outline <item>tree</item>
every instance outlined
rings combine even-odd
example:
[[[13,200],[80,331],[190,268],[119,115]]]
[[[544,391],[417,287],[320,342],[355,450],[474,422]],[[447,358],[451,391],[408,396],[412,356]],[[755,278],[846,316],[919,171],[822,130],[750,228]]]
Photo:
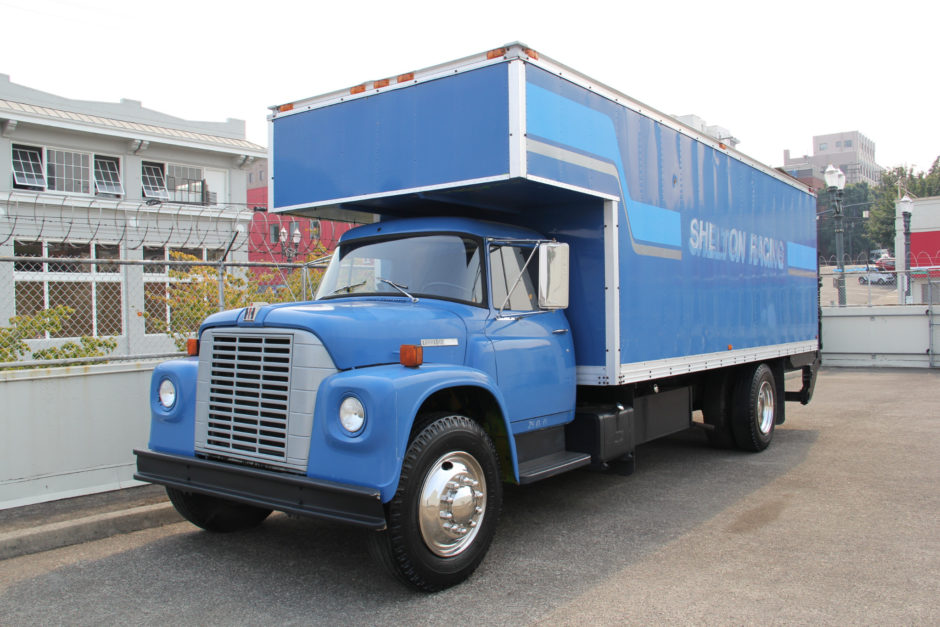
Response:
[[[893,248],[895,239],[895,204],[902,195],[907,194],[914,198],[920,198],[940,195],[940,157],[937,157],[927,172],[914,172],[913,168],[899,166],[883,172],[881,186],[876,189],[876,197],[869,222],[869,237],[878,247]]]
[[[870,210],[876,199],[876,189],[869,187],[866,182],[846,186],[843,193],[843,213],[844,251],[845,259],[851,263],[867,257],[870,250],[878,247],[873,245],[865,224],[864,212]],[[818,254],[825,259],[835,259],[835,223],[834,200],[827,190],[819,190],[817,198],[817,240]]]
[[[170,269],[169,276],[171,281],[165,295],[149,295],[169,308],[169,322],[152,320],[158,331],[171,335],[178,350],[185,350],[187,339],[195,337],[203,320],[210,315],[219,311],[219,274],[217,266],[201,265],[196,257],[177,252],[171,252],[172,260],[197,262],[194,266]],[[305,269],[307,278],[307,298],[312,299],[322,276],[322,268],[292,268],[259,275],[236,268],[227,270],[224,276],[222,288],[222,299],[225,310],[245,307],[256,301],[264,301],[270,303],[291,302],[302,298]],[[323,255],[324,250],[316,250],[311,252],[305,263]]]

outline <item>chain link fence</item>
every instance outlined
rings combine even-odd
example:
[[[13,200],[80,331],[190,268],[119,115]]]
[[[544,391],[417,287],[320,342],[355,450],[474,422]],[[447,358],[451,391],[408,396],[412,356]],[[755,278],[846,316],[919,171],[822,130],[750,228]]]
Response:
[[[921,304],[935,305],[940,303],[940,265],[913,268],[907,271],[875,264],[845,265],[843,271],[836,265],[821,264],[819,271],[821,285],[820,290],[820,302],[822,306],[839,307],[861,307]]]
[[[13,276],[12,289],[0,291],[0,310],[10,313],[6,325],[0,325],[0,369],[163,358],[182,355],[187,338],[195,337],[200,325],[208,315],[222,310],[246,306],[253,302],[287,302],[313,299],[326,259],[299,264],[197,260],[184,253],[173,253],[163,261],[19,256],[0,258],[0,276]]]

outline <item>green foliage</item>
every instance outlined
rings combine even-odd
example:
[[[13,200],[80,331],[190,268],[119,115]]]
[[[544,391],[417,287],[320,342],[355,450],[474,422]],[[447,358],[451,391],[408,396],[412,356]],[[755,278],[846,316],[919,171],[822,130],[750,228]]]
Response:
[[[869,237],[876,247],[893,248],[895,237],[895,204],[905,193],[914,198],[920,198],[940,195],[940,157],[937,157],[927,172],[914,172],[913,168],[899,166],[883,172],[881,186],[876,189],[876,196],[869,222]]]
[[[880,246],[873,246],[869,234],[863,212],[871,210],[876,200],[877,188],[871,188],[864,182],[846,186],[843,193],[843,251],[846,259],[851,262],[867,258],[870,250]],[[825,259],[834,259],[836,255],[834,198],[825,190],[820,190],[817,197],[817,245],[820,256]]]
[[[195,265],[180,269],[171,269],[169,273],[171,281],[167,294],[157,298],[168,306],[170,311],[169,322],[150,320],[157,331],[171,335],[178,350],[185,351],[186,339],[195,338],[202,321],[210,315],[219,311],[219,272],[216,266]],[[280,271],[259,275],[238,268],[227,270],[224,276],[222,287],[223,308],[230,309],[241,308],[260,300],[270,303],[295,301],[303,294],[303,270]],[[322,269],[312,269],[307,272],[307,299],[312,298],[322,275]],[[196,257],[172,251],[171,256],[176,261],[199,261]],[[316,255],[311,255],[308,260],[316,259]]]
[[[64,359],[101,356],[111,352],[117,347],[117,341],[113,338],[101,338],[82,336],[78,343],[70,341],[60,346],[38,350],[33,353],[33,359]]]
[[[59,306],[52,309],[43,310],[31,315],[15,316],[9,319],[10,326],[0,328],[0,362],[13,362],[30,353],[30,348],[25,340],[44,338],[47,334],[54,335],[60,332],[64,324],[74,312],[72,308],[65,306]],[[60,346],[38,350],[32,354],[33,359],[42,360],[102,356],[113,350],[118,343],[112,338],[94,338],[85,336],[77,342],[68,342]]]

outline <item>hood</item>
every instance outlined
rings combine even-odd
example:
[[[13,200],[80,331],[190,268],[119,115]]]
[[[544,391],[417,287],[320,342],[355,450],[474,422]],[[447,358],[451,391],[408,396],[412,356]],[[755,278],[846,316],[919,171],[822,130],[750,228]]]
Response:
[[[204,326],[217,326],[236,323],[242,327],[256,326],[297,328],[311,331],[318,336],[339,370],[399,362],[399,349],[402,344],[414,344],[424,346],[424,363],[464,363],[467,333],[465,324],[457,314],[435,304],[433,300],[428,299],[415,303],[403,301],[331,300],[303,303],[265,306],[259,310],[253,323],[244,323],[244,309],[210,317]]]

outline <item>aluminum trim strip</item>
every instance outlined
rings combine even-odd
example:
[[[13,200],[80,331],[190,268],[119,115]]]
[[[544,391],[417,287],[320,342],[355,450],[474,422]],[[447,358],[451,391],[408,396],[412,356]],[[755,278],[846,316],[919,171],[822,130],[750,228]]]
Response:
[[[602,366],[578,366],[577,371],[577,383],[581,385],[619,385],[668,377],[775,358],[816,351],[819,347],[816,340],[805,341],[703,354],[692,356],[623,364],[620,367],[617,381],[611,381],[606,373],[606,368]]]

